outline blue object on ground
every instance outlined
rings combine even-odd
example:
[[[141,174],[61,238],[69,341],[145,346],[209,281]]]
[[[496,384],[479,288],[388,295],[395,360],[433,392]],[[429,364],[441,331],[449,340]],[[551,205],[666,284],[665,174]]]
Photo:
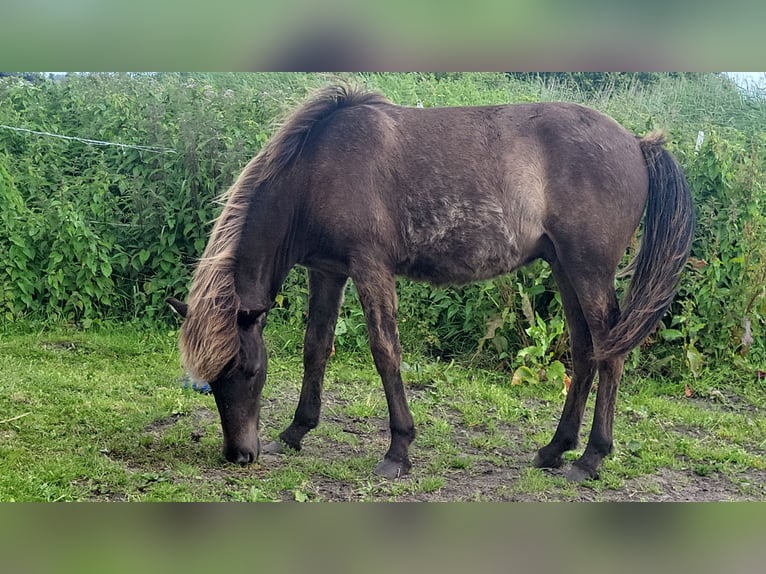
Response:
[[[188,374],[182,376],[183,388],[190,388],[196,392],[203,394],[212,394],[212,389],[208,383],[204,381],[200,381],[195,379]]]

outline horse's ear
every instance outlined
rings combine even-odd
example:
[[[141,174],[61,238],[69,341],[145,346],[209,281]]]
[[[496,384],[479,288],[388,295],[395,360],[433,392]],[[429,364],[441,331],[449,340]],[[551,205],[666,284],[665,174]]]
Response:
[[[183,302],[172,297],[170,297],[165,300],[175,312],[179,314],[182,318],[186,318],[188,313],[188,305]]]
[[[266,312],[262,310],[244,310],[240,309],[237,313],[237,320],[238,326],[244,330],[248,330],[255,326],[256,326],[262,329],[264,327],[266,318]]]

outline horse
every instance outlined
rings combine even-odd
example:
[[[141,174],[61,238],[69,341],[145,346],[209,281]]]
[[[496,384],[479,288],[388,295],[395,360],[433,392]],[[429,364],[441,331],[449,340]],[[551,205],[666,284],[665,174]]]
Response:
[[[259,458],[260,397],[268,373],[263,334],[268,314],[288,271],[297,264],[308,269],[309,301],[304,343],[302,388],[292,422],[263,451],[301,450],[301,440],[319,423],[324,373],[347,280],[353,280],[366,321],[372,356],[383,385],[389,411],[390,447],[372,472],[392,480],[411,471],[409,448],[416,432],[400,372],[402,352],[398,335],[395,277],[402,276],[439,285],[462,284],[506,274],[538,258],[548,262],[560,293],[570,336],[573,376],[558,425],[550,442],[538,450],[533,465],[544,468],[562,467],[564,451],[576,449],[587,397],[598,372],[595,412],[586,449],[565,473],[572,482],[598,478],[599,464],[613,449],[612,429],[616,397],[627,353],[649,336],[671,303],[690,248],[696,219],[686,178],[658,131],[635,137],[607,115],[574,103],[526,103],[473,107],[420,108],[395,105],[382,94],[345,84],[322,88],[297,108],[246,166],[223,197],[225,203],[193,276],[186,304],[171,297],[167,302],[184,318],[178,341],[183,364],[192,377],[210,383],[221,419],[224,458],[246,466]],[[630,266],[632,276],[620,309],[615,290],[616,271],[645,213],[640,247]]]

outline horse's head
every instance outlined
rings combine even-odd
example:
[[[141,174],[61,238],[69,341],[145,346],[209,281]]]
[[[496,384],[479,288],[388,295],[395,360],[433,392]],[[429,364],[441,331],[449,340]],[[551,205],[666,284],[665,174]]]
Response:
[[[237,327],[240,344],[238,353],[226,365],[218,375],[207,381],[212,389],[219,413],[223,432],[223,451],[227,460],[234,463],[247,464],[256,461],[260,453],[259,428],[260,399],[267,372],[267,359],[263,336],[266,317],[266,311],[238,310],[237,315]],[[187,320],[189,311],[187,304],[172,298],[167,300],[174,310]]]

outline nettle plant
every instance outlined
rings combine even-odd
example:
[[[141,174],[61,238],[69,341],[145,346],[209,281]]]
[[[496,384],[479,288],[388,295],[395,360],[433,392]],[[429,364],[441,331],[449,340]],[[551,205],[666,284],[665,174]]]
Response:
[[[21,316],[26,309],[35,305],[35,300],[39,293],[36,265],[37,245],[37,235],[40,229],[40,223],[35,214],[26,208],[23,198],[5,166],[5,158],[0,154],[0,242],[7,247],[7,254],[2,262],[2,290],[0,294],[4,319],[11,321]]]
[[[707,360],[733,360],[744,368],[750,363],[762,365],[766,355],[764,322],[766,318],[766,190],[763,183],[766,170],[766,139],[763,135],[747,138],[736,132],[722,137],[715,133],[709,134],[704,145],[688,157],[687,176],[695,195],[699,224],[690,259],[679,289],[678,301],[664,335],[678,336],[683,341],[689,368],[698,375],[702,363]]]

